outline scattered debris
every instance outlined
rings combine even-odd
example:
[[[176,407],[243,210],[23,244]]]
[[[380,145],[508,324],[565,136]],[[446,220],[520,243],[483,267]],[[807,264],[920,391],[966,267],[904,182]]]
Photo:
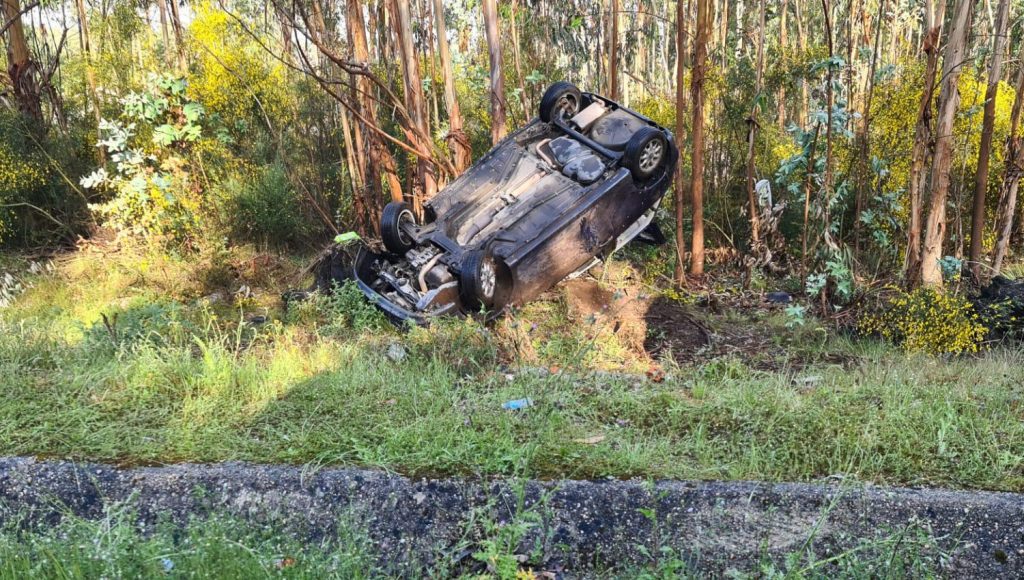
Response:
[[[403,346],[397,343],[391,343],[386,352],[387,357],[394,362],[401,362],[407,358],[407,352]]]
[[[665,379],[666,375],[664,371],[659,367],[651,367],[646,373],[647,378],[651,381],[657,383],[662,383]]]
[[[512,400],[505,402],[502,406],[503,409],[510,410],[520,410],[529,407],[533,405],[533,400],[529,398],[520,399]]]

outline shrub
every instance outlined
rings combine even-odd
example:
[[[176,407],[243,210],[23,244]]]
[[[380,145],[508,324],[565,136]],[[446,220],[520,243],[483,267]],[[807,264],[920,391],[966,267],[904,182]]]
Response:
[[[324,322],[320,332],[328,336],[351,336],[351,331],[359,332],[365,330],[375,331],[379,332],[387,329],[390,325],[384,314],[371,303],[352,281],[347,281],[337,286],[332,293],[322,296],[317,296],[312,302]]]
[[[897,289],[895,296],[889,299],[878,312],[863,316],[859,322],[860,331],[866,334],[874,334],[901,346],[908,352],[922,351],[932,354],[958,354],[978,351],[981,343],[987,332],[972,304],[962,296],[930,288],[919,288],[909,293]]]
[[[88,213],[83,195],[68,188],[61,174],[74,174],[84,168],[89,156],[81,146],[86,136],[75,128],[69,134],[48,136],[37,131],[28,120],[16,113],[0,110],[0,242],[5,246],[34,246],[51,244],[61,238],[69,243],[88,230]]]
[[[154,76],[149,79],[147,90],[141,93],[133,92],[121,100],[123,119],[101,121],[99,128],[101,138],[98,144],[110,157],[110,167],[101,167],[81,180],[83,187],[101,189],[112,193],[107,202],[89,205],[91,209],[116,231],[146,238],[156,238],[180,244],[191,241],[197,232],[202,189],[197,181],[191,178],[192,171],[188,154],[191,145],[202,136],[203,106],[186,98],[186,81],[168,76]]]
[[[302,212],[300,201],[280,165],[276,164],[257,170],[252,179],[243,181],[233,178],[223,184],[222,189],[225,205],[225,220],[228,225],[233,241],[240,242],[252,241],[275,246],[283,246],[301,239],[308,231],[309,225]]]

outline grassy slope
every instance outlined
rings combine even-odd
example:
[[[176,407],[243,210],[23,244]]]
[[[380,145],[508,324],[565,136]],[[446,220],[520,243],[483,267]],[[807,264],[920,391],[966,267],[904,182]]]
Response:
[[[817,335],[803,347],[857,357],[852,369],[821,364],[798,370],[756,371],[734,358],[718,359],[693,368],[669,368],[668,380],[658,383],[633,376],[590,372],[598,364],[585,340],[570,331],[533,338],[537,346],[570,343],[539,362],[563,367],[556,375],[527,369],[508,356],[507,329],[486,330],[473,323],[457,322],[404,335],[375,325],[380,321],[344,299],[307,305],[285,316],[273,309],[273,294],[228,305],[194,300],[206,290],[195,281],[204,272],[164,259],[132,255],[82,256],[63,260],[56,274],[39,277],[14,306],[0,312],[0,368],[5,393],[0,402],[0,454],[27,454],[132,463],[238,460],[379,466],[410,474],[512,474],[537,477],[633,476],[716,479],[808,480],[840,474],[877,482],[1024,491],[1024,424],[1021,406],[1024,354],[1007,348],[975,358],[943,359],[907,356],[878,344]],[[523,411],[504,411],[503,401],[531,397],[535,405]],[[392,343],[401,343],[408,356],[397,364],[383,354]],[[243,322],[253,312],[271,314],[272,322],[257,327]],[[765,331],[794,334],[769,318]],[[582,441],[602,436],[596,445]]]

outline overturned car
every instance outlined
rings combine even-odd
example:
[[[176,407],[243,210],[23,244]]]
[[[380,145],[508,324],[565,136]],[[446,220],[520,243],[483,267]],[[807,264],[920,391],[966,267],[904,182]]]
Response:
[[[582,92],[569,82],[557,82],[544,93],[538,117],[509,136],[424,205],[422,221],[418,220],[409,204],[390,202],[382,212],[381,231],[384,253],[362,248],[355,259],[353,276],[360,290],[394,320],[424,323],[435,316],[480,312],[492,319],[511,305],[529,301],[570,275],[584,271],[642,233],[657,237],[653,216],[670,183],[679,155],[671,133],[647,118],[597,94]]]

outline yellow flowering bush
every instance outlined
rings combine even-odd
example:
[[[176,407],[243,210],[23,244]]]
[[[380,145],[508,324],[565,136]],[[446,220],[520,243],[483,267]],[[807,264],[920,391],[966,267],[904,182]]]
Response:
[[[290,95],[285,65],[268,59],[262,46],[249,38],[237,22],[214,3],[205,1],[195,5],[195,16],[189,28],[189,42],[196,57],[195,65],[189,76],[188,96],[195,101],[202,102],[210,113],[220,115],[229,126],[251,123],[264,124],[266,115],[276,123],[287,116],[288,109],[295,101]]]
[[[14,151],[8,143],[0,142],[0,204],[15,203],[26,198],[28,192],[35,190],[48,184],[49,176],[47,169],[44,165],[37,163]],[[0,241],[4,240],[10,230],[9,215],[0,215]]]
[[[921,351],[936,355],[970,353],[978,351],[987,331],[973,305],[962,296],[930,288],[919,288],[909,293],[894,288],[896,294],[886,302],[878,312],[863,316],[859,322],[859,330],[865,334],[873,334],[900,345],[908,352]]]

